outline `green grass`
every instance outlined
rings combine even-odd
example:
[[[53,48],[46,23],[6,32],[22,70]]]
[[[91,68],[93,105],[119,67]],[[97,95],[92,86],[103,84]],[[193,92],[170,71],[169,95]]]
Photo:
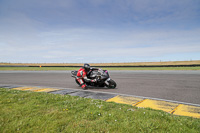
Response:
[[[200,70],[200,67],[120,67],[114,68],[116,67],[111,68],[107,67],[109,68],[104,68],[102,69],[111,70]]]
[[[102,69],[111,70],[200,70],[200,67],[106,67],[102,67]],[[0,71],[8,70],[15,71],[43,71],[60,70],[77,70],[80,68],[78,67],[0,67]]]
[[[149,109],[139,108],[128,105],[119,104],[115,103],[109,103],[101,100],[97,100],[66,95],[58,95],[46,93],[41,93],[26,91],[22,91],[0,88],[0,133],[16,132],[20,132],[24,133],[29,132],[53,132],[51,133],[60,132],[81,132],[85,133],[96,132],[94,133],[103,132],[124,133],[131,132],[129,133],[148,132],[169,132],[173,133],[180,132],[195,133],[199,133],[200,129],[200,119],[195,119],[195,118],[172,115],[166,112]]]
[[[76,67],[0,67],[1,72],[2,71],[6,70],[17,71],[43,71],[58,70],[76,70],[80,68]]]

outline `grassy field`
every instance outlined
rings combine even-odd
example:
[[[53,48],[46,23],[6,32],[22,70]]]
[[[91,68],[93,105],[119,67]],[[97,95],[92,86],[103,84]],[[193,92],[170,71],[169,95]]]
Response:
[[[200,67],[102,67],[102,69],[107,70],[200,70]],[[11,71],[24,71],[22,70],[27,71],[44,71],[59,70],[63,70],[61,71],[68,70],[77,70],[80,68],[78,67],[0,67],[0,71],[10,70]]]
[[[97,133],[104,132],[123,133],[128,132],[132,133],[143,132],[166,132],[177,133],[181,132],[192,133],[199,133],[200,129],[200,119],[195,119],[195,118],[172,115],[166,112],[149,109],[139,108],[128,105],[119,104],[115,103],[111,103],[100,100],[96,100],[85,98],[69,96],[70,95],[58,95],[46,93],[41,93],[26,91],[22,91],[0,88],[0,133],[16,132],[20,132],[24,133],[29,132],[74,132],[93,132]]]
[[[162,62],[142,62],[124,63],[91,63],[90,65],[94,67],[96,66],[100,66],[101,69],[101,66],[142,66],[140,67],[102,67],[102,69],[113,70],[200,70],[200,66],[196,67],[141,67],[144,66],[150,66],[161,65],[159,66],[165,65],[200,65],[200,60],[197,60],[193,61],[180,61]],[[80,68],[76,67],[73,66],[81,66],[84,64],[76,63],[0,63],[0,66],[4,66],[4,67],[1,67],[0,68],[0,70],[17,70],[36,71],[41,71],[58,70],[76,70]],[[9,66],[39,66],[37,67],[10,67]],[[46,66],[64,66],[62,67],[44,67]],[[72,66],[70,67],[64,67],[66,66]],[[5,66],[8,66],[6,67]]]
[[[122,63],[90,63],[91,66],[147,66],[152,65],[150,66],[155,65],[200,65],[200,60],[195,60],[193,61],[175,61],[159,62],[138,62]],[[73,66],[71,67],[76,66],[81,66],[84,64],[82,63],[0,63],[0,66],[4,65],[5,66],[11,66],[9,65],[14,66]]]
[[[24,71],[44,71],[59,70],[77,70],[80,68],[78,67],[0,67],[1,72],[2,71],[6,70],[21,71],[19,70]]]

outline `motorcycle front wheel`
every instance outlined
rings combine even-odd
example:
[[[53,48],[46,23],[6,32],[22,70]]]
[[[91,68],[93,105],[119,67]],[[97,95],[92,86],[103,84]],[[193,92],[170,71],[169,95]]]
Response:
[[[115,81],[111,79],[107,82],[110,84],[106,86],[109,88],[113,88],[112,89],[116,88],[117,85]]]

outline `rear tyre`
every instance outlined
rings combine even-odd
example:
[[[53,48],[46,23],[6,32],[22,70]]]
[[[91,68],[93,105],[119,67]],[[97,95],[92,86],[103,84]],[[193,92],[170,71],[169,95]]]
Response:
[[[108,80],[109,84],[107,87],[109,88],[113,88],[112,89],[116,88],[117,85],[115,81],[111,79],[110,80],[109,82]]]

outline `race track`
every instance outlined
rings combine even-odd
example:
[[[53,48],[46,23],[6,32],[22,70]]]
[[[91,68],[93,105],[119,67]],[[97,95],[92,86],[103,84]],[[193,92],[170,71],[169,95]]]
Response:
[[[190,103],[196,104],[200,104],[200,71],[109,71],[112,79],[116,81],[117,85],[118,85],[116,89],[98,88],[89,88],[89,90],[107,92],[124,94],[147,97],[164,99]],[[29,71],[0,71],[0,84],[7,85],[21,85],[38,86],[57,87],[68,88],[81,89],[74,81],[71,75],[70,71]]]

